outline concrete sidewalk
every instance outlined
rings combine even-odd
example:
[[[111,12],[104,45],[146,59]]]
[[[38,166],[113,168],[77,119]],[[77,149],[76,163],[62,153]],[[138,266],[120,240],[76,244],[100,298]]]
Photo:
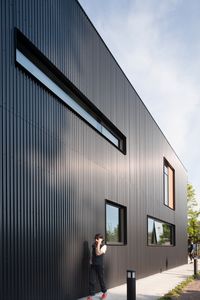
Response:
[[[193,275],[194,268],[193,263],[189,264],[189,263],[154,275],[152,275],[136,281],[136,296],[137,300],[154,300],[158,299],[172,289],[181,282],[185,280],[188,276]],[[107,300],[127,300],[126,291],[126,284],[119,286],[108,290],[108,295]],[[97,294],[92,299],[99,299],[101,294]],[[80,300],[87,299],[85,298],[81,298]]]

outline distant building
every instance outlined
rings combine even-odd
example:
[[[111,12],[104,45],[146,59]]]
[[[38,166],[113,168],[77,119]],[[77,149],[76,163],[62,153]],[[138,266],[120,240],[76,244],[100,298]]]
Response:
[[[87,294],[89,254],[89,249],[95,233],[100,232],[105,235],[108,248],[105,264],[108,286],[112,287],[126,282],[126,269],[135,269],[138,278],[186,263],[187,258],[186,211],[186,193],[187,175],[185,169],[147,109],[84,12],[77,1],[71,0],[36,1],[18,0],[14,1],[2,0],[0,6],[1,10],[0,94],[0,157],[1,161],[0,176],[0,190],[1,268],[0,275],[2,300],[74,300]]]

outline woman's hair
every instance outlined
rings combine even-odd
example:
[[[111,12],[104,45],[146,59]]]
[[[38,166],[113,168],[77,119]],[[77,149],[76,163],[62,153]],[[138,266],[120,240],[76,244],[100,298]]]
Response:
[[[103,239],[103,235],[99,233],[95,235],[95,240],[100,238]]]

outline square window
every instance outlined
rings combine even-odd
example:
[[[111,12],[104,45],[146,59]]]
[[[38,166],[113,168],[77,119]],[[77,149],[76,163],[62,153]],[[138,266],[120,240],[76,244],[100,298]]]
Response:
[[[127,229],[126,214],[126,207],[117,204],[113,202],[107,200],[106,203],[106,242],[107,244],[116,245],[123,245],[127,243],[126,233]]]

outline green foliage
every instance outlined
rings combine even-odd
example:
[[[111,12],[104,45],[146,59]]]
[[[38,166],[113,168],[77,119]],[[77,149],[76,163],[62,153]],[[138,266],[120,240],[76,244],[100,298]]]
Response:
[[[119,242],[119,225],[116,225],[118,226],[113,229],[110,228],[110,226],[107,230],[106,235],[106,240],[109,242]]]
[[[190,212],[190,214],[188,214],[188,225],[187,230],[189,238],[193,240],[194,243],[198,243],[200,240],[200,224],[198,219],[199,215],[199,212],[193,211],[195,212]]]
[[[189,184],[188,182],[187,187],[187,200],[188,210],[195,208],[193,207],[196,206],[197,206],[197,204],[195,190],[192,185],[193,184]]]
[[[198,206],[195,193],[195,190],[191,184],[188,184],[187,187],[187,200],[188,218],[188,224],[187,228],[188,236],[194,243],[196,243],[200,241],[200,223],[199,221],[200,211],[197,210],[197,206]]]

